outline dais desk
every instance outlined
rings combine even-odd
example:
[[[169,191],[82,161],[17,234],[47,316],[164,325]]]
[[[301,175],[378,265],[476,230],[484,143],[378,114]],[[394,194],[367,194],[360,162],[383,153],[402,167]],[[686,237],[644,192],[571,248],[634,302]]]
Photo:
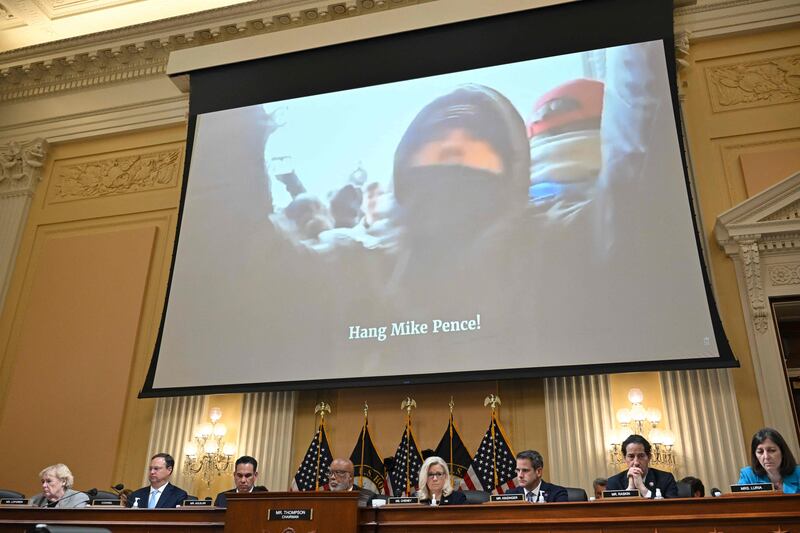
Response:
[[[143,509],[130,509],[118,507],[89,507],[78,509],[45,509],[22,506],[0,506],[0,532],[11,532],[20,533],[37,524],[42,523],[54,526],[91,527],[104,527],[114,532],[131,533],[220,533],[224,531],[225,510],[209,508],[185,508],[151,510]]]
[[[547,504],[507,503],[432,508],[418,507],[387,507],[363,510],[360,516],[359,533],[444,533],[449,532],[482,533],[509,531],[520,532],[649,533],[800,533],[800,495],[769,494],[760,495],[726,496],[715,498],[652,500],[639,499]]]

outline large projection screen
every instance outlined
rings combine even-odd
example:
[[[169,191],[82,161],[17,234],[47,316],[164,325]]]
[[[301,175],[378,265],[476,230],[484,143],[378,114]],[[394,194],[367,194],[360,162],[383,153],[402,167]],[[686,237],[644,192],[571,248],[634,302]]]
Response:
[[[143,395],[503,378],[601,372],[736,365],[722,329],[704,270],[679,139],[672,75],[671,2],[660,2],[656,14],[629,1],[608,1],[562,6],[404,34],[229,67],[224,76],[240,73],[242,90],[208,96],[218,73],[193,74],[190,147],[173,268],[158,342]],[[591,25],[592,9],[602,8],[604,18],[621,6],[645,28],[624,37],[593,35],[555,47],[542,30],[558,21]],[[329,69],[331,56],[363,60],[364,73],[355,79]],[[436,59],[415,55],[415,66],[391,58],[403,47],[434,46]],[[486,39],[478,55],[467,44],[471,34]],[[305,82],[289,79],[301,64]],[[538,34],[548,46],[527,43]]]

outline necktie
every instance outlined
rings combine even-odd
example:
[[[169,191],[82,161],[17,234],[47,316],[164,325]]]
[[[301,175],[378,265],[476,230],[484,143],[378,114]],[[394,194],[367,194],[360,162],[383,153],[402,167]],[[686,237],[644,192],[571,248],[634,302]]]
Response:
[[[533,503],[535,500],[535,496],[533,491],[529,491],[526,495],[526,497],[527,501]]]
[[[153,509],[151,508],[155,508],[156,504],[156,498],[159,492],[160,491],[154,490],[153,489],[150,493],[148,503],[148,508]]]

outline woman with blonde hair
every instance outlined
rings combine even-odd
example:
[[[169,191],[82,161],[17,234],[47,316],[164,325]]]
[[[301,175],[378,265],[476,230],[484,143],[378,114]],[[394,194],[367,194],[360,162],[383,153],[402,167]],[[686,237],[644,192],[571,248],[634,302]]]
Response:
[[[447,463],[442,458],[435,456],[431,456],[425,460],[420,470],[419,477],[419,490],[416,492],[420,499],[420,503],[427,504],[433,506],[442,505],[467,504],[466,496],[461,492],[453,490],[452,484]]]
[[[39,507],[72,508],[78,508],[87,506],[90,498],[85,493],[78,491],[72,489],[74,478],[70,470],[66,465],[59,463],[44,468],[39,474],[43,491],[31,499],[31,505]]]

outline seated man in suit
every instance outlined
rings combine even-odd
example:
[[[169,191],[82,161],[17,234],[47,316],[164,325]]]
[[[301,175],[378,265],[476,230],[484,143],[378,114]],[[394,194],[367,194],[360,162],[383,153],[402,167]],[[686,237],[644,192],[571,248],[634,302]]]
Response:
[[[622,444],[621,449],[628,469],[613,476],[608,479],[607,490],[637,490],[643,498],[654,498],[658,488],[664,498],[674,498],[678,496],[678,488],[674,477],[671,473],[649,468],[649,462],[651,458],[651,444],[643,437],[639,435],[630,435]]]
[[[138,489],[129,495],[127,501],[127,507],[148,508],[174,508],[182,504],[187,498],[187,492],[169,483],[169,479],[172,474],[175,462],[172,456],[166,453],[158,453],[151,458],[148,478],[151,485]]]
[[[524,494],[527,501],[532,502],[568,502],[568,494],[565,488],[542,480],[542,474],[544,465],[542,456],[538,451],[526,450],[517,454],[516,459],[517,486],[506,493],[510,494],[517,493]]]
[[[236,460],[234,474],[235,488],[229,490],[218,494],[214,502],[214,506],[223,508],[227,507],[227,494],[236,493],[267,492],[267,488],[263,486],[255,486],[258,475],[258,464],[256,459],[250,456],[242,456]]]
[[[367,489],[361,487],[354,483],[354,465],[350,459],[341,458],[337,458],[332,461],[328,471],[329,489],[332,491],[359,491],[359,506],[364,508],[375,494],[375,493]]]

